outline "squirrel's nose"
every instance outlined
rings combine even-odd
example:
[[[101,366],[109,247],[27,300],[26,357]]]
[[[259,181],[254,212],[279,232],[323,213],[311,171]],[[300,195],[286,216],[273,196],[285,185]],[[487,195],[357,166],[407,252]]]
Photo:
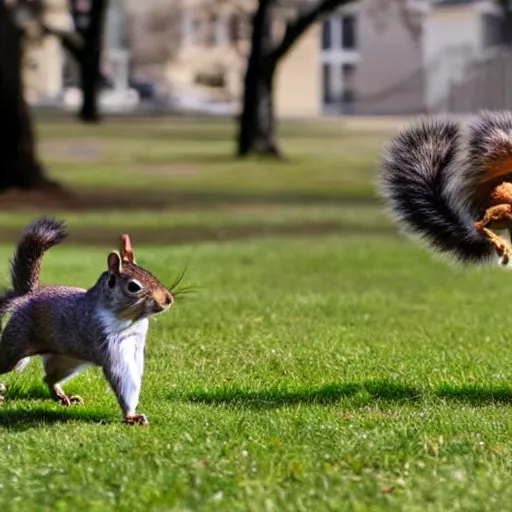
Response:
[[[166,307],[170,307],[173,304],[174,300],[174,299],[171,293],[167,292],[165,296],[164,304]]]
[[[153,300],[154,306],[157,311],[162,311],[170,308],[174,301],[172,294],[166,290],[159,290],[153,293]]]

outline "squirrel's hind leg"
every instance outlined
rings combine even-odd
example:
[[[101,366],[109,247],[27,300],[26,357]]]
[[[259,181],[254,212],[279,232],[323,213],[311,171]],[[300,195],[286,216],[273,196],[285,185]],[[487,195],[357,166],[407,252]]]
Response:
[[[15,370],[21,371],[25,366],[32,354],[25,344],[19,344],[8,338],[4,332],[0,344],[0,375]]]
[[[7,328],[2,335],[0,345],[0,374],[4,374],[15,370],[22,371],[29,361],[32,354],[29,347],[24,343],[17,343],[18,339],[11,335],[10,331]],[[5,385],[0,383],[0,403],[4,401],[5,397],[4,396],[6,389]]]
[[[49,387],[53,399],[60,402],[63,406],[68,406],[74,403],[84,404],[84,400],[79,396],[69,396],[65,393],[60,384],[67,380],[80,371],[85,362],[70,357],[52,354],[43,356],[43,364],[45,371],[45,382]]]

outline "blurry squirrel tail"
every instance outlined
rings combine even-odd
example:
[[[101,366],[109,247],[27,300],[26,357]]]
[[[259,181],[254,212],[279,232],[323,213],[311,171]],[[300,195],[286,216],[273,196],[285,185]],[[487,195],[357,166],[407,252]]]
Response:
[[[453,169],[457,162],[460,133],[459,127],[454,121],[429,119],[410,126],[394,136],[386,146],[384,151],[379,179],[380,191],[397,223],[408,233],[416,236],[426,242],[428,246],[438,252],[450,255],[459,262],[472,263],[484,263],[489,261],[495,253],[489,240],[475,228],[475,221],[469,211],[450,191],[453,179]]]

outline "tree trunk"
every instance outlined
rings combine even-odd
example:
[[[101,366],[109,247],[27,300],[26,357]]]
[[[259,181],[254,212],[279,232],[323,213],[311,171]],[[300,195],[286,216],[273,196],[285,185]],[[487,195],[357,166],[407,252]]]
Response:
[[[58,186],[47,179],[44,169],[38,160],[36,153],[36,145],[30,112],[25,100],[22,79],[22,47],[23,35],[21,31],[15,24],[11,13],[4,3],[0,1],[0,126],[2,126],[0,137],[0,190],[6,190],[10,188],[37,189]]]
[[[273,96],[273,87],[275,70],[274,65],[260,69],[254,76],[247,74],[244,92],[244,109],[240,121],[238,148],[238,156],[245,156],[251,153],[255,153],[264,155],[279,156],[280,154],[275,137],[275,120]]]
[[[270,1],[266,0],[260,0],[258,9],[253,20],[253,30],[251,46],[244,83],[244,93],[242,111],[240,118],[238,141],[238,155],[242,157],[252,153],[275,156],[280,155],[275,138],[275,121],[273,97],[273,87],[276,63],[267,56],[272,45]]]
[[[84,45],[79,62],[80,70],[80,85],[82,93],[82,106],[79,113],[79,117],[82,121],[87,122],[96,123],[101,121],[101,116],[99,108],[99,96],[101,80],[101,59],[105,16],[107,4],[107,0],[93,0],[88,18],[88,24],[84,29],[80,31],[84,41]]]
[[[253,128],[253,138],[252,143],[253,151],[259,154],[280,156],[275,137],[275,119],[273,95],[273,89],[275,70],[273,65],[263,69],[257,79],[256,88],[256,111],[255,122]]]

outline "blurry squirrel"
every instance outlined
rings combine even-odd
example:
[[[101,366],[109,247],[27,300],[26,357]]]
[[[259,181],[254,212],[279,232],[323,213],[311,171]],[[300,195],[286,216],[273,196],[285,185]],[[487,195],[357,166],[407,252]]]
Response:
[[[73,402],[84,403],[80,397],[67,396],[60,384],[89,364],[100,366],[116,396],[127,424],[148,424],[145,416],[136,412],[142,380],[145,344],[149,317],[168,310],[174,302],[171,292],[151,273],[136,264],[130,238],[127,234],[121,236],[121,250],[108,253],[106,272],[102,272],[95,284],[89,290],[58,285],[40,286],[39,281],[43,255],[49,249],[63,240],[67,235],[64,224],[51,218],[42,217],[32,222],[24,231],[15,249],[11,264],[12,289],[8,290],[0,300],[0,317],[10,313],[10,319],[3,330],[0,341],[0,375],[15,369],[21,370],[33,355],[42,355],[46,381],[54,398],[66,406]]]
[[[511,258],[512,228],[512,113],[484,111],[478,115],[475,121],[465,126],[449,118],[426,118],[403,129],[390,140],[384,151],[379,179],[380,191],[397,223],[403,227],[408,234],[417,236],[435,251],[450,255],[458,262],[478,264],[497,262],[506,267]],[[501,231],[506,232],[503,237],[497,234]]]

